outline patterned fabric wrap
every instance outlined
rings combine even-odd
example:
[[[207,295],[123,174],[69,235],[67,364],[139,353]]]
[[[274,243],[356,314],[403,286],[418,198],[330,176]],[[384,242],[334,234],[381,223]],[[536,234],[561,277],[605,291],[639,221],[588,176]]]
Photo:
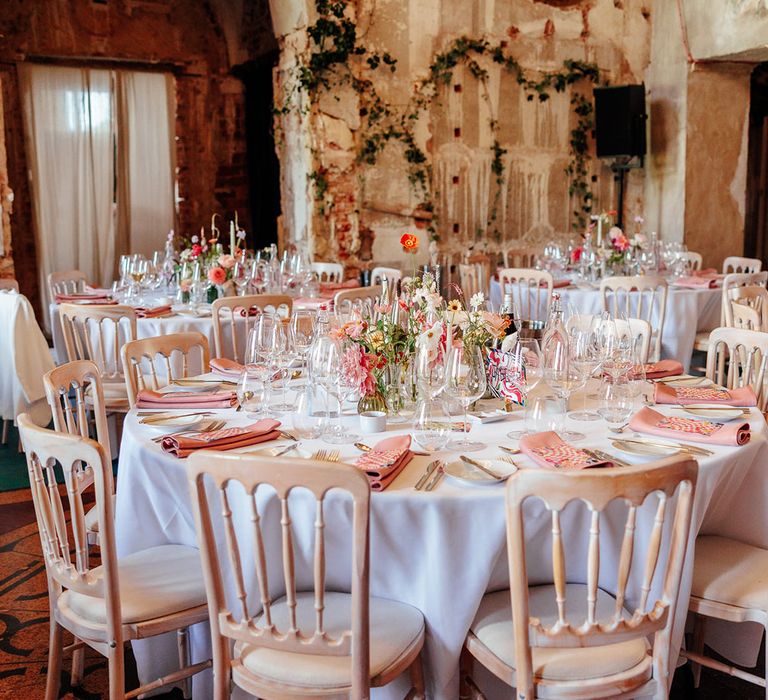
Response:
[[[687,433],[709,436],[721,428],[725,424],[704,420],[699,420],[673,416],[669,417],[665,417],[658,422],[657,427]]]
[[[597,459],[585,452],[566,443],[556,446],[536,448],[532,451],[550,464],[557,467],[569,469],[577,469],[596,465],[603,462]]]
[[[361,469],[368,471],[377,471],[391,466],[401,459],[408,450],[394,450],[378,451],[374,450],[364,454],[357,460],[356,465]]]
[[[674,387],[675,394],[678,399],[692,399],[704,401],[727,401],[731,399],[730,391],[714,387]]]
[[[489,352],[486,364],[488,386],[493,396],[518,405],[525,405],[526,383],[524,369],[511,353],[495,349]]]

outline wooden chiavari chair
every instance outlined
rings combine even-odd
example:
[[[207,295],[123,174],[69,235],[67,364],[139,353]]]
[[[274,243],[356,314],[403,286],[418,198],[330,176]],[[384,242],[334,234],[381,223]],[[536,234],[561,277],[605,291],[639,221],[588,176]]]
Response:
[[[111,490],[111,463],[102,446],[91,439],[36,427],[26,415],[19,416],[19,429],[26,449],[31,489],[46,569],[50,607],[50,629],[46,700],[56,700],[59,696],[64,629],[77,638],[71,649],[76,652],[87,645],[108,658],[110,700],[127,699],[160,687],[181,682],[211,665],[210,660],[188,666],[187,627],[207,620],[208,612],[199,555],[195,548],[175,544],[155,547],[118,558],[115,543],[113,502]],[[181,669],[125,694],[124,645],[131,640],[177,631]],[[89,554],[84,516],[83,493],[91,486],[94,493],[100,526],[100,565],[94,565]],[[66,521],[64,505],[54,470],[58,462],[63,472],[71,522]]]
[[[376,285],[377,286],[363,287],[340,291],[335,294],[333,306],[335,315],[342,320],[347,320],[354,315],[360,316],[365,315],[373,316],[374,312],[374,305],[380,300],[382,293],[382,285]]]
[[[344,269],[342,264],[330,262],[311,262],[311,270],[317,275],[320,282],[342,283],[344,276]]]
[[[737,256],[730,256],[725,258],[723,265],[723,273],[727,275],[731,273],[756,273],[762,271],[762,262],[760,259]]]
[[[246,346],[249,332],[254,328],[261,313],[272,311],[276,315],[291,315],[293,307],[293,299],[286,295],[268,294],[229,297],[215,300],[212,305],[212,312],[214,339],[214,350],[216,357],[228,358],[241,363],[245,363]]]
[[[670,675],[670,646],[684,560],[691,527],[691,513],[698,472],[697,463],[688,455],[672,457],[653,464],[618,469],[569,471],[540,469],[519,471],[507,484],[507,544],[511,589],[485,594],[466,640],[462,681],[471,687],[471,663],[473,658],[509,685],[517,688],[517,698],[667,697]],[[532,503],[546,510],[551,524],[552,584],[529,580],[526,556],[528,530],[523,510]],[[571,532],[570,517],[589,525],[586,570],[571,578],[563,532]],[[620,545],[612,536],[601,537],[605,511],[620,502],[627,512]],[[637,587],[630,588],[630,572],[637,566],[642,567]],[[605,549],[616,549],[617,568],[604,565],[612,559]],[[583,518],[565,511],[566,506],[586,511]]]
[[[408,697],[425,698],[420,655],[424,639],[424,620],[420,611],[406,604],[369,596],[369,534],[370,486],[364,474],[347,466],[312,460],[280,460],[280,470],[272,458],[236,455],[213,451],[189,456],[187,470],[208,596],[214,663],[214,700],[230,698],[230,677],[237,686],[257,697],[288,698],[313,697],[345,697],[361,699],[369,697],[369,687],[384,685],[409,669],[413,688]],[[331,489],[337,498],[349,499],[352,523],[345,533],[351,537],[351,593],[327,590],[325,500]],[[294,543],[305,539],[298,534],[301,523],[300,515],[292,517],[290,495],[309,499],[300,505],[310,508],[313,516],[303,522],[314,541],[309,584],[297,582],[302,568]],[[232,514],[244,508],[250,515],[236,522]],[[223,523],[226,545],[219,544],[218,523]],[[225,594],[224,581],[232,582],[234,597]],[[258,592],[249,608],[247,592],[252,589]],[[243,561],[253,561],[253,571],[244,570]],[[282,596],[273,596],[276,584],[286,593]],[[273,568],[275,560],[282,558],[282,566]]]
[[[517,304],[522,320],[527,321],[546,321],[548,316],[550,302],[554,285],[553,277],[549,272],[530,269],[506,268],[499,271],[499,282],[501,286],[502,301],[506,293],[512,293],[513,301]]]
[[[135,406],[137,393],[146,388],[156,391],[169,384],[174,380],[188,377],[193,371],[190,367],[190,356],[196,354],[199,358],[199,366],[193,365],[196,370],[194,374],[208,372],[210,359],[209,345],[206,337],[201,333],[193,331],[136,340],[125,344],[121,352],[123,368],[130,407]],[[162,370],[158,374],[158,364]]]
[[[600,286],[603,310],[607,311],[615,317],[640,318],[647,321],[651,326],[653,335],[650,352],[650,361],[657,362],[660,358],[668,291],[667,280],[652,276],[633,276],[629,277],[609,277],[602,280]]]
[[[402,279],[403,274],[402,271],[396,268],[384,267],[374,267],[371,273],[370,282],[372,286],[382,285],[382,279],[386,277],[390,285],[396,285],[398,281]]]
[[[84,292],[87,281],[86,275],[82,271],[76,270],[53,272],[49,274],[47,279],[49,296],[51,302],[55,302],[57,294],[75,294]]]
[[[93,361],[99,369],[104,390],[105,406],[108,411],[126,412],[128,408],[128,400],[120,355],[120,351],[123,345],[136,339],[137,335],[137,318],[134,310],[131,306],[111,305],[81,305],[67,303],[59,305],[59,313],[68,361],[89,360]]]

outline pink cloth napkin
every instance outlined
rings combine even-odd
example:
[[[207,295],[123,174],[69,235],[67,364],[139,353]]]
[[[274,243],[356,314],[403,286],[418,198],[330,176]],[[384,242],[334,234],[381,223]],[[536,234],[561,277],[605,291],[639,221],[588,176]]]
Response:
[[[229,377],[240,377],[245,369],[245,366],[233,360],[226,358],[212,358],[209,363],[211,370],[219,374]]]
[[[57,294],[55,300],[58,303],[80,303],[103,304],[113,304],[118,303],[108,298],[108,295],[97,293],[77,293],[75,294]]]
[[[317,297],[301,297],[294,300],[293,305],[293,309],[301,309],[318,310],[324,307],[330,311],[333,307],[332,294],[331,298]]]
[[[701,277],[717,279],[721,279],[725,276],[718,272],[717,268],[704,268],[706,269],[692,271],[691,275],[695,277]]]
[[[578,470],[590,467],[610,467],[614,466],[613,462],[599,459],[580,449],[565,442],[553,431],[548,431],[522,437],[520,441],[520,448],[522,452],[530,457],[540,466],[568,470]]]
[[[655,379],[682,374],[684,369],[682,363],[676,360],[671,359],[667,359],[654,363],[649,363],[644,365],[646,379]]]
[[[248,426],[233,428],[224,428],[217,431],[206,433],[195,433],[190,435],[174,436],[170,435],[163,438],[161,445],[163,450],[180,458],[184,458],[193,452],[203,449],[228,450],[244,447],[276,439],[281,436],[277,428],[282,424],[278,421],[271,419],[263,419]]]
[[[410,451],[411,439],[410,435],[388,437],[377,443],[370,452],[364,453],[354,465],[365,472],[370,482],[372,491],[381,491],[386,489],[413,457],[413,453]]]
[[[135,310],[137,317],[142,318],[151,318],[170,314],[172,310],[170,305],[161,305],[163,306],[151,307],[136,307]]]
[[[725,423],[674,416],[666,416],[648,407],[644,407],[634,415],[629,424],[630,428],[637,432],[661,437],[682,439],[691,441],[727,445],[743,445],[750,441],[750,428],[748,423],[729,422]]]
[[[320,293],[330,293],[334,294],[339,291],[361,287],[359,280],[351,279],[340,283],[334,282],[320,282]]]
[[[556,289],[566,287],[571,285],[572,283],[570,279],[554,279],[553,282],[553,288]]]
[[[689,276],[681,277],[672,282],[672,286],[685,288],[700,289],[713,288],[717,286],[718,282],[717,278],[711,277]]]
[[[229,391],[207,392],[207,393],[184,391],[165,393],[144,389],[138,392],[136,404],[137,408],[188,408],[192,409],[205,408],[228,408],[234,405],[237,400],[235,392]]]
[[[660,383],[655,385],[654,399],[657,404],[669,404],[686,405],[700,403],[712,403],[740,407],[751,407],[757,405],[757,398],[752,388],[748,386],[730,390],[712,386],[708,387],[672,387]]]

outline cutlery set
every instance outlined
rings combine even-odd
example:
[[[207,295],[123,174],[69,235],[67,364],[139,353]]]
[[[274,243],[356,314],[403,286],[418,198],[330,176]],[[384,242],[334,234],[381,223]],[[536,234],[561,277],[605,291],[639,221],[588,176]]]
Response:
[[[153,442],[158,443],[162,442],[165,437],[176,437],[214,432],[223,428],[226,424],[226,420],[214,420],[203,424],[200,428],[192,429],[155,437],[151,438]]]
[[[414,487],[417,490],[431,491],[437,484],[444,474],[444,463],[440,460],[435,460],[430,462],[422,475],[416,483]]]

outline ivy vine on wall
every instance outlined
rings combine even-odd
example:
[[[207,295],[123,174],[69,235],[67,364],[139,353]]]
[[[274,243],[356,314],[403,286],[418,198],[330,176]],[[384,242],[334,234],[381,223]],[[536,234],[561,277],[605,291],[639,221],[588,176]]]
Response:
[[[595,84],[600,80],[599,68],[591,63],[567,59],[558,71],[539,72],[532,78],[508,51],[505,42],[493,44],[485,38],[459,37],[432,59],[427,76],[418,83],[405,108],[396,109],[380,96],[372,80],[365,76],[366,68],[373,72],[385,66],[394,73],[398,62],[389,54],[372,51],[361,40],[346,0],[315,0],[318,18],[308,29],[311,44],[308,58],[296,68],[296,77],[276,108],[276,113],[286,113],[297,106],[296,91],[300,91],[308,98],[297,103],[307,110],[320,99],[321,93],[346,84],[353,88],[359,99],[361,123],[357,162],[374,166],[385,147],[392,142],[400,143],[407,166],[408,179],[421,203],[419,209],[434,212],[431,159],[418,144],[415,133],[418,120],[439,101],[441,90],[452,85],[456,67],[463,66],[481,84],[481,94],[490,114],[489,124],[493,137],[490,169],[493,176],[494,192],[488,215],[487,233],[499,238],[497,219],[506,168],[504,158],[507,152],[500,142],[498,116],[494,113],[489,88],[489,63],[497,65],[514,79],[524,91],[528,100],[547,101],[552,91],[562,93],[575,84],[585,81]],[[576,206],[573,212],[573,226],[578,229],[585,229],[592,207],[593,197],[588,180],[589,138],[593,125],[593,109],[591,99],[581,91],[573,89],[569,100],[577,121],[570,133],[569,146],[570,159],[565,171],[569,181],[568,191]],[[327,173],[319,167],[311,176],[315,186],[315,195],[322,207],[328,195]],[[429,226],[435,240],[437,233],[433,219]]]

